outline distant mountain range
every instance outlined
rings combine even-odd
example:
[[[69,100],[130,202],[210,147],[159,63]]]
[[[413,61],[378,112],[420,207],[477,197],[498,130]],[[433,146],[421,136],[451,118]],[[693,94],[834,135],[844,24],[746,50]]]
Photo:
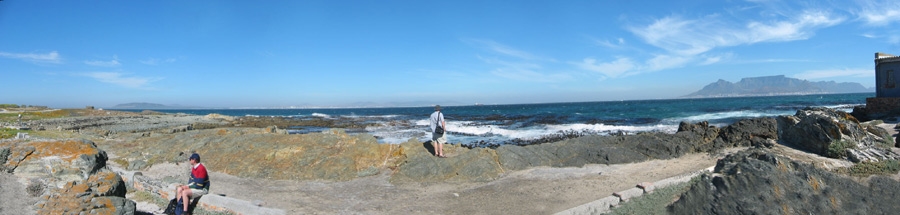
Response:
[[[806,80],[792,78],[788,78],[783,75],[772,76],[743,78],[740,82],[734,83],[720,79],[716,82],[707,85],[700,90],[682,97],[687,98],[726,97],[763,96],[788,95],[821,94],[874,92],[874,88],[867,88],[858,83],[850,82],[845,82],[839,83],[832,81],[811,82]]]
[[[119,104],[109,108],[110,109],[184,109],[201,108],[199,107],[182,106],[178,105],[168,106],[167,105],[151,103],[140,102],[137,102],[133,103]]]

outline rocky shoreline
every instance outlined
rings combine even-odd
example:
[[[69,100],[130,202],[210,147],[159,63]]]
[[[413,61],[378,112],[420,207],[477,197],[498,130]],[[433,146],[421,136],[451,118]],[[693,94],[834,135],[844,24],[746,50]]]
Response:
[[[26,187],[42,187],[41,200],[34,207],[43,215],[47,206],[61,207],[65,204],[55,202],[82,198],[82,203],[88,204],[95,200],[84,201],[83,197],[116,199],[113,209],[124,209],[125,214],[134,207],[121,191],[96,193],[98,187],[116,183],[91,181],[93,177],[121,181],[121,176],[94,176],[106,173],[106,150],[118,156],[110,161],[130,171],[142,171],[184,161],[184,154],[194,151],[205,156],[204,162],[217,172],[248,179],[304,181],[326,181],[330,183],[345,183],[380,178],[396,189],[413,186],[485,186],[516,174],[542,168],[580,168],[593,165],[619,165],[678,159],[697,153],[715,154],[736,147],[750,147],[754,149],[730,155],[718,163],[713,173],[702,175],[701,181],[670,206],[669,211],[677,214],[692,213],[710,214],[781,213],[809,212],[818,214],[851,211],[889,211],[871,207],[893,207],[877,200],[861,203],[860,195],[897,195],[886,191],[872,190],[873,185],[882,190],[898,190],[900,183],[890,177],[876,176],[870,179],[878,185],[858,183],[814,160],[797,161],[770,148],[785,145],[817,154],[822,159],[835,159],[858,163],[896,162],[900,157],[895,151],[895,131],[887,130],[876,123],[861,123],[850,114],[825,108],[808,108],[790,116],[748,119],[720,128],[704,123],[682,123],[675,134],[647,133],[632,135],[574,137],[555,142],[523,146],[505,145],[494,148],[467,148],[452,144],[445,149],[451,158],[440,159],[431,155],[430,144],[410,140],[401,144],[378,144],[373,136],[366,134],[349,134],[339,129],[307,134],[288,134],[274,122],[214,115],[200,116],[179,114],[129,113],[102,114],[28,121],[31,127],[39,128],[32,136],[59,136],[61,132],[84,140],[1,140],[0,163]],[[48,165],[47,156],[96,157],[90,167],[71,167],[91,162],[48,162],[54,168],[82,169],[76,174],[49,174],[29,166]],[[36,144],[63,145],[76,143],[91,145],[103,155],[83,155],[85,150],[58,150],[50,152],[40,147],[27,147]],[[558,206],[520,209],[526,213],[555,213],[593,200],[563,203]],[[402,212],[394,209],[351,211],[306,210],[302,208],[284,208],[291,212],[332,213],[373,213]],[[162,183],[178,183],[184,179],[173,177],[158,178]],[[808,204],[810,199],[832,203]],[[82,211],[101,210],[78,206]],[[773,185],[775,179],[786,183]],[[34,179],[43,180],[39,185]]]

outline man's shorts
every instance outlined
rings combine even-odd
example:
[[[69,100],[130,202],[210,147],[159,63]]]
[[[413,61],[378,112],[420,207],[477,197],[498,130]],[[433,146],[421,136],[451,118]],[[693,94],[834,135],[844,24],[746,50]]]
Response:
[[[438,144],[445,144],[447,141],[446,135],[445,137],[444,134],[442,134],[432,133],[432,141]]]
[[[195,199],[200,197],[201,196],[208,194],[208,191],[204,189],[190,189],[191,191],[191,197],[189,198]]]

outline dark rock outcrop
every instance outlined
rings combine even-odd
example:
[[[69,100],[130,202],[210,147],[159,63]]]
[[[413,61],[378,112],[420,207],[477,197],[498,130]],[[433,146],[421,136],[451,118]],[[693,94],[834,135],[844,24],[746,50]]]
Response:
[[[900,210],[900,204],[896,204],[896,197],[900,195],[900,182],[886,177],[877,176],[868,181],[868,185],[858,183],[851,179],[770,153],[760,149],[751,149],[728,156],[718,162],[713,174],[706,174],[676,201],[668,207],[672,214],[848,214],[893,214]]]
[[[643,133],[634,135],[618,136],[588,136],[546,144],[523,146],[513,146],[509,145],[498,147],[497,152],[500,162],[506,170],[519,170],[539,166],[564,167],[578,167],[588,164],[617,164],[639,162],[654,159],[669,159],[679,157],[688,153],[716,151],[725,147],[763,145],[777,137],[775,120],[770,118],[760,118],[743,120],[722,129],[710,126],[705,122],[693,124],[681,123],[679,127],[679,131],[674,134],[654,133]]]
[[[861,124],[854,117],[847,113],[827,108],[807,108],[798,111],[794,116],[783,116],[778,118],[778,139],[786,143],[796,145],[802,148],[821,155],[834,158],[847,158],[853,162],[876,161],[888,159],[895,160],[900,159],[900,154],[895,153],[888,148],[894,145],[893,141],[884,129],[873,125]]]

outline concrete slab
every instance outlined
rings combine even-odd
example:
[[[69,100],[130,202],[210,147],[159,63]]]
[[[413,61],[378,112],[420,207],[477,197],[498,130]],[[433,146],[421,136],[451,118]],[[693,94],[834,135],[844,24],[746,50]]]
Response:
[[[619,197],[622,202],[626,201],[632,198],[641,196],[644,194],[644,190],[639,188],[632,188],[630,189],[613,193],[613,196]]]
[[[279,209],[261,207],[249,201],[231,198],[215,195],[206,195],[201,197],[198,204],[202,207],[214,210],[222,209],[244,215],[284,215],[286,211]]]
[[[574,215],[595,214],[599,214],[612,212],[610,208],[618,205],[620,201],[619,197],[610,196],[600,199],[578,206],[571,208],[567,210],[556,213],[553,215]]]

